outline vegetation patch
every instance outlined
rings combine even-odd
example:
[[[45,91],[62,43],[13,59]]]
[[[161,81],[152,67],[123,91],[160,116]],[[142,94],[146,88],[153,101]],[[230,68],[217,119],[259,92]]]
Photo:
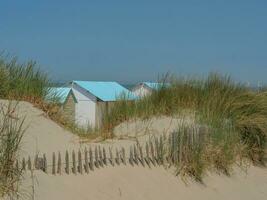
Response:
[[[25,130],[22,127],[24,120],[19,121],[14,115],[16,107],[10,102],[7,107],[0,107],[0,119],[1,117],[0,124],[0,197],[7,195],[15,195],[18,191],[18,184],[20,180],[21,176],[21,171],[18,167],[18,163],[16,163],[21,140]]]
[[[135,119],[147,119],[156,116],[177,116],[187,114],[194,117],[196,124],[207,127],[204,140],[187,143],[193,139],[187,134],[193,134],[184,127],[177,128],[177,137],[176,152],[180,151],[182,156],[177,165],[177,172],[192,175],[199,180],[206,169],[213,167],[228,174],[231,165],[239,159],[249,158],[255,163],[259,163],[263,164],[264,150],[266,143],[267,123],[267,97],[265,91],[254,91],[239,83],[235,83],[230,77],[216,74],[210,74],[206,79],[178,79],[172,78],[161,82],[169,82],[163,85],[149,95],[134,102],[124,98],[117,102],[110,113],[106,113],[105,122],[105,128],[111,132],[115,126],[123,122]]]

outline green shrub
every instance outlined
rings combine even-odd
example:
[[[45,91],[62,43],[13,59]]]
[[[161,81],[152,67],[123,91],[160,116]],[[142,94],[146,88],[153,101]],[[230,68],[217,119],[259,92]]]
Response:
[[[151,95],[141,98],[135,102],[129,102],[127,98],[121,99],[116,103],[113,109],[110,113],[106,114],[106,118],[113,120],[107,121],[110,130],[121,122],[137,118],[147,118],[165,115],[178,117],[185,113],[192,115],[197,123],[209,127],[210,131],[205,150],[201,151],[193,150],[188,151],[189,158],[179,164],[186,167],[190,173],[199,178],[203,168],[203,163],[209,163],[216,168],[228,173],[229,167],[241,153],[243,157],[247,156],[255,162],[262,162],[264,154],[264,149],[266,145],[267,121],[267,94],[263,91],[255,91],[239,83],[235,83],[232,79],[227,76],[221,76],[217,74],[210,74],[207,78],[203,79],[191,78],[193,79],[173,79],[169,81],[170,84],[153,91]],[[216,156],[210,156],[208,160],[201,152],[211,152],[208,154]],[[181,135],[181,130],[176,131]]]
[[[16,168],[15,163],[18,155],[19,147],[22,137],[24,133],[24,129],[22,127],[24,120],[18,120],[14,114],[16,109],[16,105],[14,105],[10,102],[7,107],[0,107],[0,119],[1,117],[0,124],[0,196],[8,195],[12,195],[12,194],[17,192],[17,184],[21,177],[21,172]]]
[[[0,57],[0,98],[11,98],[21,100],[27,100],[33,102],[43,100],[47,94],[47,88],[50,84],[47,74],[41,71],[37,68],[36,63],[31,61],[24,64],[19,64],[15,58],[10,60]]]

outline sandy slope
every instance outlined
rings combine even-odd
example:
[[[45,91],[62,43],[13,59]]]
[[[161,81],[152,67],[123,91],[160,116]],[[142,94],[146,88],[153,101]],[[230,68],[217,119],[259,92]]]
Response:
[[[31,104],[27,102],[19,102],[19,104],[12,102],[15,107],[16,104],[16,113],[13,115],[16,116],[21,120],[25,117],[24,127],[26,131],[22,140],[21,144],[21,148],[20,157],[26,157],[30,156],[33,157],[37,154],[41,155],[44,153],[50,157],[53,152],[64,152],[67,150],[71,151],[73,150],[82,149],[86,146],[90,146],[88,144],[84,144],[80,142],[79,137],[66,130],[61,127],[56,123],[49,119],[44,112],[36,108]],[[110,140],[100,144],[100,145],[113,146],[127,146],[134,142],[130,140]],[[8,101],[4,100],[0,100],[0,107],[7,107]],[[96,144],[90,144],[92,147]]]
[[[156,168],[130,167],[121,166],[119,167],[110,167],[96,170],[88,175],[71,175],[59,176],[47,175],[39,171],[34,175],[37,177],[38,183],[35,180],[35,199],[42,200],[57,199],[72,200],[76,199],[83,200],[116,200],[120,199],[133,200],[175,200],[180,199],[191,200],[195,199],[202,200],[227,199],[240,200],[262,200],[267,199],[267,170],[255,167],[249,168],[248,175],[236,169],[234,176],[229,177],[215,174],[207,176],[204,180],[204,184],[197,183],[192,181],[188,181],[187,186],[180,178],[176,177],[161,167]],[[28,181],[24,185],[24,189],[31,190],[32,183],[30,179],[25,179]]]
[[[125,166],[109,167],[98,169],[88,175],[66,175],[58,176],[48,175],[38,171],[34,171],[34,183],[27,172],[25,178],[22,182],[22,193],[32,195],[32,187],[34,184],[34,199],[40,200],[57,199],[71,200],[76,199],[105,199],[109,200],[126,199],[148,199],[159,200],[164,199],[168,200],[175,199],[232,199],[239,200],[237,199],[248,200],[267,199],[267,170],[262,168],[254,167],[249,168],[247,175],[239,170],[235,171],[234,175],[230,177],[214,174],[205,177],[203,185],[195,182],[190,182],[188,186],[182,181],[171,173],[160,167],[149,168]],[[84,146],[79,143],[78,137],[65,130],[44,116],[43,112],[35,108],[30,104],[25,102],[21,102],[18,106],[18,113],[19,117],[26,116],[26,123],[28,128],[23,139],[22,148],[22,156],[35,155],[36,152],[50,154],[53,152],[77,149]],[[129,140],[113,140],[105,143],[102,145],[126,146],[134,142]],[[165,127],[169,127],[169,123],[168,119],[162,119],[162,122],[166,121]],[[159,125],[159,121],[156,120],[155,124],[164,129],[164,123]],[[0,104],[7,105],[7,101],[0,101]],[[174,128],[175,124],[170,126]]]
[[[21,145],[21,156],[32,156],[38,153],[52,153],[52,151],[66,150],[67,149],[76,148],[79,144],[78,137],[60,127],[54,122],[47,118],[44,113],[40,110],[34,107],[30,103],[24,102],[20,102],[17,106],[16,113],[21,121],[25,116],[24,128],[27,128],[23,138]],[[7,106],[8,102],[4,100],[0,100],[0,105]],[[12,103],[15,105],[15,102]]]

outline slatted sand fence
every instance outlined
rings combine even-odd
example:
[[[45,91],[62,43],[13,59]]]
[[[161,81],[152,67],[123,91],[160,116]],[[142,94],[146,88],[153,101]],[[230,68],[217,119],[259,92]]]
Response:
[[[146,142],[142,146],[136,144],[126,147],[107,147],[99,145],[93,147],[91,146],[86,147],[77,151],[53,152],[52,155],[48,155],[44,154],[35,156],[32,163],[31,157],[21,159],[21,162],[16,162],[16,167],[23,170],[41,170],[46,173],[55,175],[70,174],[87,174],[97,169],[107,167],[113,167],[121,165],[129,165],[133,166],[138,165],[145,167],[155,167],[161,165],[169,166],[175,164],[183,159],[184,151],[203,140],[201,135],[204,130],[193,128],[189,129],[183,129],[172,133],[167,137],[162,136],[153,138]]]

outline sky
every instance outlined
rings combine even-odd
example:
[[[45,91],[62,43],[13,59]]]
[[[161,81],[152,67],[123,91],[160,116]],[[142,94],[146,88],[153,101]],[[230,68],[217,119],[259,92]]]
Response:
[[[0,50],[5,52],[12,56],[17,56],[20,61],[35,60],[43,71],[48,72],[55,81],[83,80],[100,80],[105,81],[112,80],[127,83],[149,80],[155,80],[160,76],[167,72],[180,76],[195,75],[204,76],[211,72],[217,72],[230,75],[237,80],[253,84],[260,83],[267,84],[267,0],[189,0],[163,1],[151,0],[120,1],[60,0],[0,0]]]

